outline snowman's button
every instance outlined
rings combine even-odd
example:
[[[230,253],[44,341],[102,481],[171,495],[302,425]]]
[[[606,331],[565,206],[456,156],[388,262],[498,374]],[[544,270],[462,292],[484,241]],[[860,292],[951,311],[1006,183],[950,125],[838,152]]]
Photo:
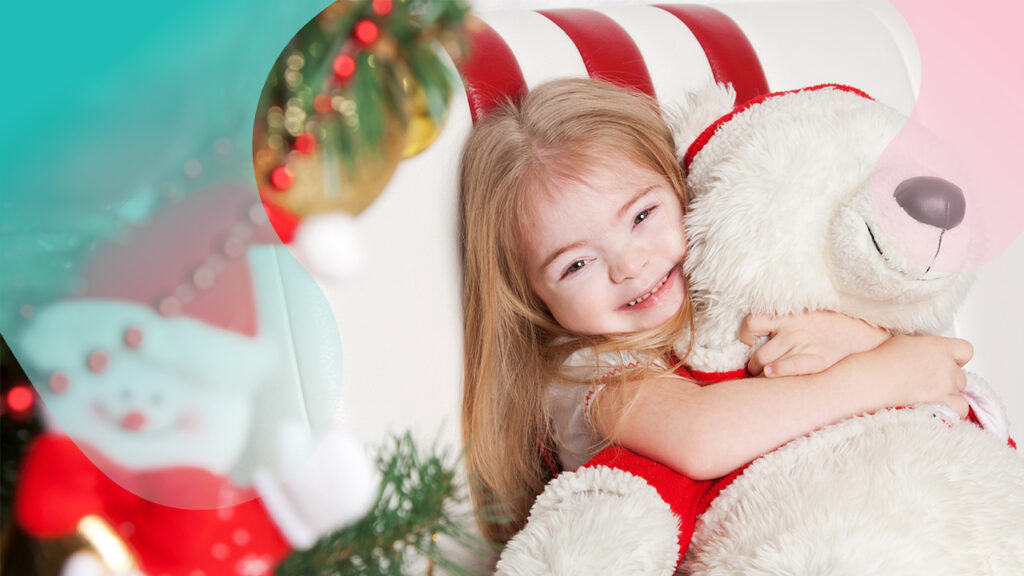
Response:
[[[64,371],[56,371],[51,374],[48,384],[52,392],[56,394],[63,394],[69,389],[70,383],[70,378]]]
[[[87,365],[90,371],[97,373],[101,373],[106,370],[109,364],[109,356],[105,351],[97,350],[90,354],[87,360]]]
[[[131,326],[125,330],[123,338],[126,345],[130,348],[137,348],[142,344],[143,334],[141,328],[137,326]]]

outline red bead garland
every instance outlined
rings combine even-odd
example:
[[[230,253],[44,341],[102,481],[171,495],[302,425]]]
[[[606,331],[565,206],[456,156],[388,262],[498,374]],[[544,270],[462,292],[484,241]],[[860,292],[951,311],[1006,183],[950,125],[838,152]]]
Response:
[[[336,77],[342,81],[347,81],[354,74],[356,67],[355,59],[350,54],[340,54],[335,59],[333,63],[333,69]],[[358,33],[358,25],[357,27],[357,35]]]
[[[15,386],[8,390],[6,399],[8,407],[14,412],[24,412],[31,408],[34,402],[34,397],[32,391],[26,386]]]
[[[316,144],[316,140],[311,133],[303,133],[295,138],[294,146],[295,150],[303,154],[308,154],[315,150]]]
[[[331,95],[324,93],[320,93],[314,99],[313,105],[316,112],[323,114],[331,113],[332,107]]]
[[[355,25],[355,35],[358,40],[364,44],[370,44],[377,40],[379,36],[379,30],[377,26],[374,22],[367,20],[362,20]]]
[[[278,190],[283,191],[289,189],[294,182],[294,174],[285,166],[279,166],[272,171],[270,180],[272,185]]]

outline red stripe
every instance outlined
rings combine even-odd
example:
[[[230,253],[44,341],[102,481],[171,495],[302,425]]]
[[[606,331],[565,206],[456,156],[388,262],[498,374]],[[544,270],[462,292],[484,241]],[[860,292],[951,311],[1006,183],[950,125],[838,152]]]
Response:
[[[742,102],[769,92],[768,85],[758,57],[748,39],[742,31],[729,17],[715,9],[706,6],[684,5],[659,5],[656,6],[674,15],[687,26],[699,42],[707,57],[716,82],[731,83],[736,91],[738,102]]]
[[[471,29],[469,59],[462,64],[459,70],[464,82],[473,122],[476,123],[482,116],[508,98],[518,100],[527,93],[527,86],[518,62],[505,41],[488,25],[480,20],[474,20]]]
[[[683,168],[688,172],[693,159],[712,137],[719,127],[730,120],[735,116],[752,107],[763,102],[769,98],[807,91],[814,91],[828,89],[850,92],[868,99],[874,99],[862,90],[848,86],[837,84],[823,84],[815,86],[762,95],[744,102],[738,99],[737,101],[742,103],[737,106],[730,112],[717,120],[703,131],[689,147],[683,159]]]
[[[638,48],[626,31],[607,15],[593,10],[577,9],[559,9],[538,11],[562,29],[577,47],[591,78],[599,78],[621,86],[634,89],[655,98],[654,87],[644,60]]]

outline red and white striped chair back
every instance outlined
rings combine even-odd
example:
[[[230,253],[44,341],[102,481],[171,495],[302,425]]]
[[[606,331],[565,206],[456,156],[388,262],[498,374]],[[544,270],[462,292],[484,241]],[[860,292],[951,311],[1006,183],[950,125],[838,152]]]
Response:
[[[458,158],[473,121],[506,95],[516,96],[550,78],[595,75],[654,94],[666,107],[713,80],[733,82],[741,99],[762,93],[832,82],[860,87],[876,98],[908,113],[914,104],[919,73],[916,43],[897,11],[884,0],[854,2],[792,2],[719,5],[633,5],[608,8],[531,11],[513,10],[481,14],[474,56],[460,70],[466,89],[456,91],[442,135],[423,153],[401,163],[385,192],[356,221],[369,267],[358,278],[337,289],[331,299],[340,326],[343,356],[341,420],[372,443],[389,431],[410,427],[424,435],[434,435],[443,422],[443,441],[457,445],[462,372],[462,336],[456,214]]]
[[[827,82],[844,82],[882,90],[880,99],[907,111],[912,104],[916,80],[905,62],[917,60],[912,45],[895,38],[886,43],[870,45],[863,41],[876,36],[879,31],[861,31],[841,42],[853,14],[886,29],[901,21],[893,10],[885,11],[879,4],[844,4],[824,12],[813,6],[774,7],[778,15],[765,21],[772,14],[737,6],[727,9],[695,4],[667,4],[619,7],[601,10],[567,9],[509,12],[484,15],[474,35],[472,58],[460,69],[473,121],[505,97],[517,98],[533,86],[553,78],[569,76],[591,76],[626,86],[655,97],[664,104],[680,100],[687,93],[703,86],[712,80],[734,84],[739,102],[774,91]],[[807,46],[808,50],[857,56],[858,66],[842,66],[845,56],[837,56],[838,66],[826,66],[817,74],[784,74],[786,65],[771,84],[756,50],[744,28],[749,28],[756,39],[763,36],[769,52],[789,35],[779,33],[776,23],[785,23],[788,30],[805,15],[804,10],[818,13],[804,34],[814,32],[817,37],[833,28],[839,41],[826,46]],[[798,85],[786,85],[787,76],[800,80]]]

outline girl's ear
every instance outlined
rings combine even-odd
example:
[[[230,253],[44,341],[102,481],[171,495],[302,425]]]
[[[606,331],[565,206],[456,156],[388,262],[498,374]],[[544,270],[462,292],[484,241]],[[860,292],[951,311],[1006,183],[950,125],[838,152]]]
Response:
[[[736,94],[731,84],[719,83],[711,83],[700,90],[687,94],[684,102],[668,104],[662,107],[662,114],[673,134],[677,159],[681,163],[689,147],[706,128],[731,111],[735,107]]]

